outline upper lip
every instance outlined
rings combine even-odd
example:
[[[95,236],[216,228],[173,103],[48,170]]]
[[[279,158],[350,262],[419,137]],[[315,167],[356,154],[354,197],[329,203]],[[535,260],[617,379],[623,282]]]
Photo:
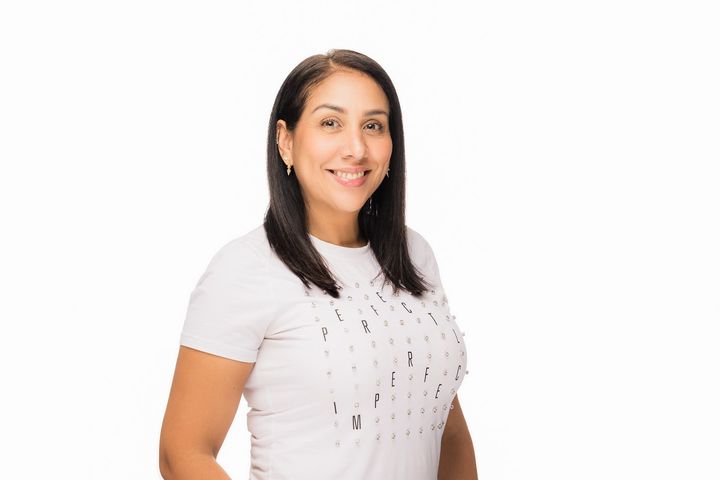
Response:
[[[335,171],[339,171],[349,173],[354,173],[366,171],[368,171],[371,169],[364,167],[346,167],[344,168],[329,169],[327,170]]]

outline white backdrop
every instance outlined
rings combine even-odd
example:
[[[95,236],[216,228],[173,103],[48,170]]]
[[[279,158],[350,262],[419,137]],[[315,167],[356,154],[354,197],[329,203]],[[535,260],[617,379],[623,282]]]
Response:
[[[716,479],[720,477],[720,251],[720,84],[718,12],[711,1],[578,1],[392,2],[181,2],[11,1],[0,4],[0,286],[2,405],[0,412],[1,478],[158,479],[158,440],[189,294],[213,253],[226,242],[260,224],[268,198],[265,170],[266,127],[275,94],[291,69],[306,56],[346,47],[370,55],[388,71],[399,93],[405,121],[409,225],[425,235],[435,250],[453,313],[467,334],[469,372],[458,394],[472,435],[482,480],[573,479]],[[233,478],[247,478],[249,447],[244,400],[217,460]]]

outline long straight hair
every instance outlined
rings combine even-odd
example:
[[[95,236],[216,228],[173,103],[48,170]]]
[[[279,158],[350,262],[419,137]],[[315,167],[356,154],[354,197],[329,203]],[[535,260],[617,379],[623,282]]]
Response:
[[[373,78],[388,98],[390,107],[389,116],[390,131],[393,147],[390,162],[393,175],[387,176],[358,213],[359,234],[370,242],[370,246],[381,269],[375,279],[382,273],[386,283],[392,283],[393,293],[403,289],[418,297],[431,288],[410,260],[405,223],[405,160],[402,116],[398,97],[392,81],[381,66],[366,55],[348,49],[332,49],[326,54],[313,55],[300,62],[288,75],[277,94],[269,120],[267,143],[267,170],[270,200],[264,219],[264,227],[270,245],[276,254],[308,289],[311,282],[335,298],[339,298],[341,288],[323,258],[313,245],[308,234],[306,209],[297,175],[288,175],[276,143],[277,121],[283,118],[289,131],[293,132],[303,111],[312,88],[335,72],[341,70],[355,70],[366,74]]]

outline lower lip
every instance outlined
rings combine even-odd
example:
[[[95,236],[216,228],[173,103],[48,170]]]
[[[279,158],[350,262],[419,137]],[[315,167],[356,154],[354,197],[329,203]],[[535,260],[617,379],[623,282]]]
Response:
[[[345,179],[340,177],[336,175],[330,171],[327,171],[339,184],[350,187],[355,187],[360,186],[364,184],[367,178],[369,172],[367,170],[364,175],[355,179]]]

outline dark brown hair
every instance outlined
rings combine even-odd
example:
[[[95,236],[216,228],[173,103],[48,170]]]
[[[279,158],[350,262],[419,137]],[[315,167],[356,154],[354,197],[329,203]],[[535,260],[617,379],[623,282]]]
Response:
[[[312,88],[338,70],[353,70],[367,74],[375,80],[389,100],[389,126],[393,147],[390,162],[392,174],[384,180],[364,205],[358,215],[360,235],[368,241],[381,269],[376,278],[383,272],[386,282],[392,283],[394,294],[401,288],[418,297],[431,288],[415,268],[409,256],[405,223],[405,161],[402,116],[398,96],[391,80],[383,68],[371,58],[355,51],[344,49],[332,49],[326,54],[313,55],[300,62],[289,74],[278,91],[269,120],[267,143],[267,172],[269,185],[270,201],[264,220],[264,227],[270,246],[291,271],[300,278],[307,289],[311,282],[335,298],[339,298],[339,288],[335,279],[308,236],[305,205],[296,175],[287,176],[286,167],[276,145],[276,126],[279,119],[284,120],[288,130],[292,132],[302,114]]]

